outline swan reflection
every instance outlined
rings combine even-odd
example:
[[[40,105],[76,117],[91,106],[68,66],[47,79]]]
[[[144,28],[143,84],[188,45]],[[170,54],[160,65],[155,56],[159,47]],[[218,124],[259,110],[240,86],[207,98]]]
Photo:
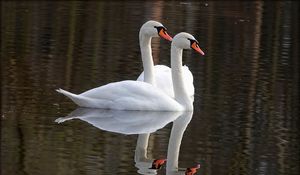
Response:
[[[166,174],[169,175],[192,175],[196,173],[197,169],[201,168],[200,167],[200,164],[196,165],[193,167],[184,168],[180,168],[178,167],[178,163],[180,148],[181,142],[185,131],[192,118],[193,112],[185,112],[173,122],[173,124],[169,140],[168,147],[167,157]]]
[[[79,119],[88,123],[99,129],[107,131],[129,135],[130,134],[137,134],[152,133],[159,129],[163,128],[164,126],[173,121],[179,116],[181,112],[170,112],[148,111],[132,111],[110,110],[102,109],[82,108],[78,108],[68,115],[68,116],[55,119],[55,122],[60,123],[64,122],[68,120]]]
[[[194,167],[182,168],[178,168],[178,162],[181,142],[185,131],[192,118],[193,112],[182,112],[173,122],[173,124],[169,140],[168,147],[167,156],[166,175],[192,175],[200,168],[200,164],[195,165]],[[135,152],[135,160],[136,164],[135,165],[138,169],[138,173],[146,175],[157,174],[155,170],[149,168],[153,164],[153,159],[147,158],[147,152],[148,142],[150,135],[149,133],[147,134],[140,134],[138,137],[137,144]]]
[[[95,127],[106,131],[124,134],[138,134],[138,137],[134,157],[135,165],[138,169],[137,173],[146,175],[157,174],[157,169],[166,162],[166,175],[175,175],[184,174],[191,175],[199,168],[199,165],[189,168],[178,168],[178,162],[180,147],[183,135],[192,118],[193,112],[165,112],[143,111],[130,111],[110,110],[100,109],[82,108],[78,108],[65,117],[57,118],[54,122],[60,123],[74,119],[78,119],[87,122]],[[169,140],[167,154],[167,159],[150,159],[147,155],[147,151],[150,134],[164,127],[164,126],[173,121],[173,124]]]

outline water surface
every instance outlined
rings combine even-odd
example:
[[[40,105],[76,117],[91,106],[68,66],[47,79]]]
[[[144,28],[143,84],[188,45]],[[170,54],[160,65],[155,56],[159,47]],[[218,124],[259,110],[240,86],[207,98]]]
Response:
[[[146,21],[152,19],[162,22],[172,36],[181,31],[189,32],[195,36],[206,54],[204,57],[190,50],[184,52],[184,64],[188,65],[194,76],[195,93],[194,114],[184,133],[180,148],[179,167],[190,167],[200,162],[201,168],[197,174],[215,175],[232,174],[238,175],[245,174],[284,175],[300,174],[299,121],[299,57],[298,53],[299,41],[299,3],[286,1],[266,2],[226,2],[218,1],[196,2],[164,1],[150,2],[128,1],[96,2],[55,2],[26,2],[8,1],[1,3],[1,155],[1,174],[6,175],[65,174],[137,174],[134,158],[134,152],[137,140],[137,134],[127,135],[101,130],[82,120],[72,120],[59,124],[53,121],[58,118],[66,116],[77,107],[64,96],[55,92],[55,88],[63,88],[78,93],[107,83],[129,79],[135,80],[142,71],[138,41],[139,28]],[[168,143],[172,126],[172,122],[150,135],[148,149],[148,158],[166,158]],[[155,63],[170,65],[170,42],[156,38],[152,40],[153,55]],[[157,174],[166,174],[165,167]]]

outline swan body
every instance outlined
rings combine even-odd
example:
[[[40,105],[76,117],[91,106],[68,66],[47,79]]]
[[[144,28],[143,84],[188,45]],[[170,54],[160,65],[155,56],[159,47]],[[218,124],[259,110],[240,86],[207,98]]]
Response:
[[[172,79],[171,70],[168,66],[162,65],[155,65],[154,68],[154,72],[155,86],[160,89],[169,96],[173,98],[174,98],[173,84]],[[194,95],[193,75],[192,74],[187,66],[184,65],[183,68],[183,75],[187,92],[190,97],[193,97]],[[139,76],[137,80],[138,81],[144,81],[144,72],[142,72]]]
[[[171,46],[171,68],[174,93],[174,98],[170,97],[161,90],[149,83],[138,81],[131,81],[129,80],[112,83],[96,88],[87,91],[78,95],[69,92],[62,89],[56,91],[65,95],[78,105],[82,107],[100,108],[122,110],[141,110],[164,111],[193,111],[193,102],[187,93],[183,78],[182,53],[183,49],[188,49],[192,48],[200,53],[204,51],[199,48],[198,43],[192,35],[183,32],[176,35],[173,40]]]
[[[142,81],[147,82],[154,85],[171,97],[174,98],[173,84],[172,81],[171,71],[170,67],[163,65],[154,65],[152,56],[151,41],[152,37],[156,37],[160,36],[168,40],[171,40],[171,38],[167,36],[162,36],[159,31],[158,33],[152,30],[155,26],[159,26],[163,27],[163,25],[156,21],[147,21],[141,28],[139,34],[140,49],[141,51],[143,66],[144,71],[138,77],[137,81]],[[193,97],[194,93],[193,76],[187,66],[183,66],[183,76],[185,80],[185,84],[188,95]]]
[[[138,81],[128,80],[123,81],[111,83],[106,85],[92,89],[78,95],[69,92],[62,89],[58,89],[57,92],[61,93],[70,98],[76,104],[81,107],[98,108],[120,110],[136,110],[159,111],[180,111],[184,110],[182,106],[173,99],[164,93],[159,89],[155,87],[148,83]]]

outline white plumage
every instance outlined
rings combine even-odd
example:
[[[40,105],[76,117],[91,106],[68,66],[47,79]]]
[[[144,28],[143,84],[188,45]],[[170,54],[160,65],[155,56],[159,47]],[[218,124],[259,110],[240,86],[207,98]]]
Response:
[[[100,108],[122,110],[140,110],[163,111],[193,111],[193,101],[187,92],[184,79],[183,78],[182,53],[183,49],[190,49],[192,44],[191,45],[190,41],[197,44],[192,47],[199,48],[198,44],[193,36],[183,32],[176,35],[173,40],[171,46],[171,69],[174,94],[174,98],[170,97],[162,90],[149,83],[129,80],[112,83],[96,88],[87,91],[78,95],[66,91],[61,89],[57,90],[59,92],[67,96],[78,105],[82,107]]]

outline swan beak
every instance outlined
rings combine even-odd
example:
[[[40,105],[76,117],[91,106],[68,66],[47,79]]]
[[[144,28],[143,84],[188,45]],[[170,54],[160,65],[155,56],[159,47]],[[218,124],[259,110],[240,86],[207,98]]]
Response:
[[[200,164],[197,164],[195,167],[187,168],[185,172],[185,175],[194,175],[200,167]]]
[[[191,46],[192,49],[199,53],[203,55],[205,55],[203,51],[201,49],[196,41],[194,41]]]
[[[168,35],[168,34],[164,28],[162,28],[161,30],[160,28],[159,35],[159,36],[169,41],[172,41],[172,37]]]

